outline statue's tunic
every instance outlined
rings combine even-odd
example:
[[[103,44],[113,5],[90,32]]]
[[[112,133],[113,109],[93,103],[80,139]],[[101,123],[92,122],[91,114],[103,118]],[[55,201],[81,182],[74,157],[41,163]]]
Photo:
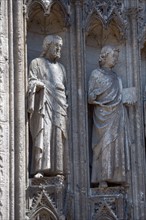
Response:
[[[32,138],[33,145],[32,152],[31,170],[31,174],[35,174],[38,172],[46,173],[50,175],[62,174],[64,169],[63,164],[64,148],[64,144],[67,134],[66,130],[67,110],[67,106],[65,90],[65,72],[64,68],[61,64],[57,63],[50,63],[47,59],[43,58],[35,58],[31,63],[29,73],[29,81],[28,104],[28,109],[30,113],[30,131]],[[42,82],[45,86],[44,88],[38,89],[36,85],[38,81]]]
[[[89,84],[89,103],[94,105],[93,120],[92,143],[93,154],[92,173],[92,183],[98,183],[103,181],[117,183],[122,183],[127,182],[126,175],[129,169],[129,152],[130,138],[128,126],[128,120],[125,107],[123,106],[122,99],[122,84],[120,78],[113,72],[105,69],[97,69],[92,72],[90,77]]]

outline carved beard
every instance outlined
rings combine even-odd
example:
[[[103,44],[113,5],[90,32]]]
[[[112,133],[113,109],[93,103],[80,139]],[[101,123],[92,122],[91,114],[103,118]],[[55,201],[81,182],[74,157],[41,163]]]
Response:
[[[59,51],[55,51],[54,56],[56,59],[59,59],[61,55],[61,52]]]

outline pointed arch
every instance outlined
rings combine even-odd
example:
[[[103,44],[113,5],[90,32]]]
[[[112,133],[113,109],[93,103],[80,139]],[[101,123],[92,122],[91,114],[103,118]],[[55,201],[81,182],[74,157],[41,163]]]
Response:
[[[43,191],[39,193],[36,197],[33,198],[32,205],[30,209],[30,213],[29,211],[28,215],[31,220],[37,220],[37,218],[35,217],[40,216],[38,217],[44,216],[48,217],[44,219],[51,220],[59,220],[59,217],[61,213],[59,212],[58,211],[55,205],[50,197],[47,193],[47,192],[43,190]]]
[[[47,220],[58,220],[59,219],[52,211],[45,207],[42,207],[37,210],[36,211],[31,217],[31,220],[37,220],[39,216],[40,220],[41,219],[43,218]]]
[[[66,26],[68,26],[70,22],[69,15],[68,5],[65,5],[62,1],[56,0],[28,0],[27,4],[26,2],[27,12],[27,16],[29,20],[30,16],[31,18],[33,13],[36,9],[36,8],[40,8],[42,9],[45,16],[50,15],[51,11],[55,4],[56,5],[59,7],[59,8],[63,18],[64,18],[64,22]]]
[[[85,31],[87,36],[90,31],[91,31],[93,26],[99,28],[97,29],[101,29],[101,25],[102,23],[102,29],[106,30],[111,29],[112,24],[115,31],[117,28],[117,32],[119,33],[119,39],[120,41],[125,39],[127,35],[127,25],[126,21],[124,21],[115,8],[114,10],[113,10],[108,19],[109,20],[104,19],[104,18],[100,13],[99,14],[95,8],[94,10],[87,18],[85,25]],[[97,24],[99,24],[100,22],[100,25]],[[99,34],[99,31],[98,32]]]
[[[98,15],[94,12],[88,19],[87,23],[86,24],[85,31],[86,39],[90,36],[92,36],[92,41],[94,41],[93,38],[98,42],[95,43],[101,47],[106,44],[110,42],[115,42],[114,44],[121,42],[121,43],[125,40],[126,36],[126,28],[123,28],[124,24],[119,19],[118,21],[117,16],[116,14],[112,14],[108,21],[108,23],[106,23],[100,15]]]

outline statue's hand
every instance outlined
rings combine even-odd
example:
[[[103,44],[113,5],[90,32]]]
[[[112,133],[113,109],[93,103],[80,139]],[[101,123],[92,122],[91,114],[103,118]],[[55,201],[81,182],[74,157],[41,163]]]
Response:
[[[89,104],[92,104],[93,100],[94,102],[96,98],[96,94],[93,92],[89,94],[89,96],[88,100]]]
[[[43,84],[41,81],[37,81],[36,84],[36,90],[39,91],[41,89],[45,88],[44,82]]]
[[[61,91],[65,90],[65,89],[64,85],[60,83],[56,83],[55,88],[61,90]]]

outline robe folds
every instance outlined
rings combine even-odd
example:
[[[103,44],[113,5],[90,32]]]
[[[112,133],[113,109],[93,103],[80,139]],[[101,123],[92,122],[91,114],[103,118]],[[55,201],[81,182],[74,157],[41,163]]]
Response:
[[[43,58],[36,58],[31,62],[29,72],[29,81],[28,85],[29,89],[28,94],[28,111],[30,114],[30,118],[29,122],[30,126],[30,131],[32,138],[33,145],[32,148],[31,174],[35,174],[39,172],[46,174],[51,175],[63,174],[64,170],[64,146],[67,135],[66,125],[67,121],[67,106],[65,86],[65,71],[63,66],[59,63],[50,63],[47,59]],[[44,83],[44,87],[42,88],[37,87],[38,82]]]
[[[120,78],[112,71],[105,69],[95,69],[91,74],[89,81],[89,85],[88,100],[89,104],[94,105],[93,116],[92,144],[93,155],[92,168],[92,173],[91,182],[94,183],[106,182],[117,183],[127,183],[127,174],[130,168],[129,151],[129,146],[131,145],[131,141],[129,129],[129,124],[127,114],[125,107],[122,102],[122,83]]]

